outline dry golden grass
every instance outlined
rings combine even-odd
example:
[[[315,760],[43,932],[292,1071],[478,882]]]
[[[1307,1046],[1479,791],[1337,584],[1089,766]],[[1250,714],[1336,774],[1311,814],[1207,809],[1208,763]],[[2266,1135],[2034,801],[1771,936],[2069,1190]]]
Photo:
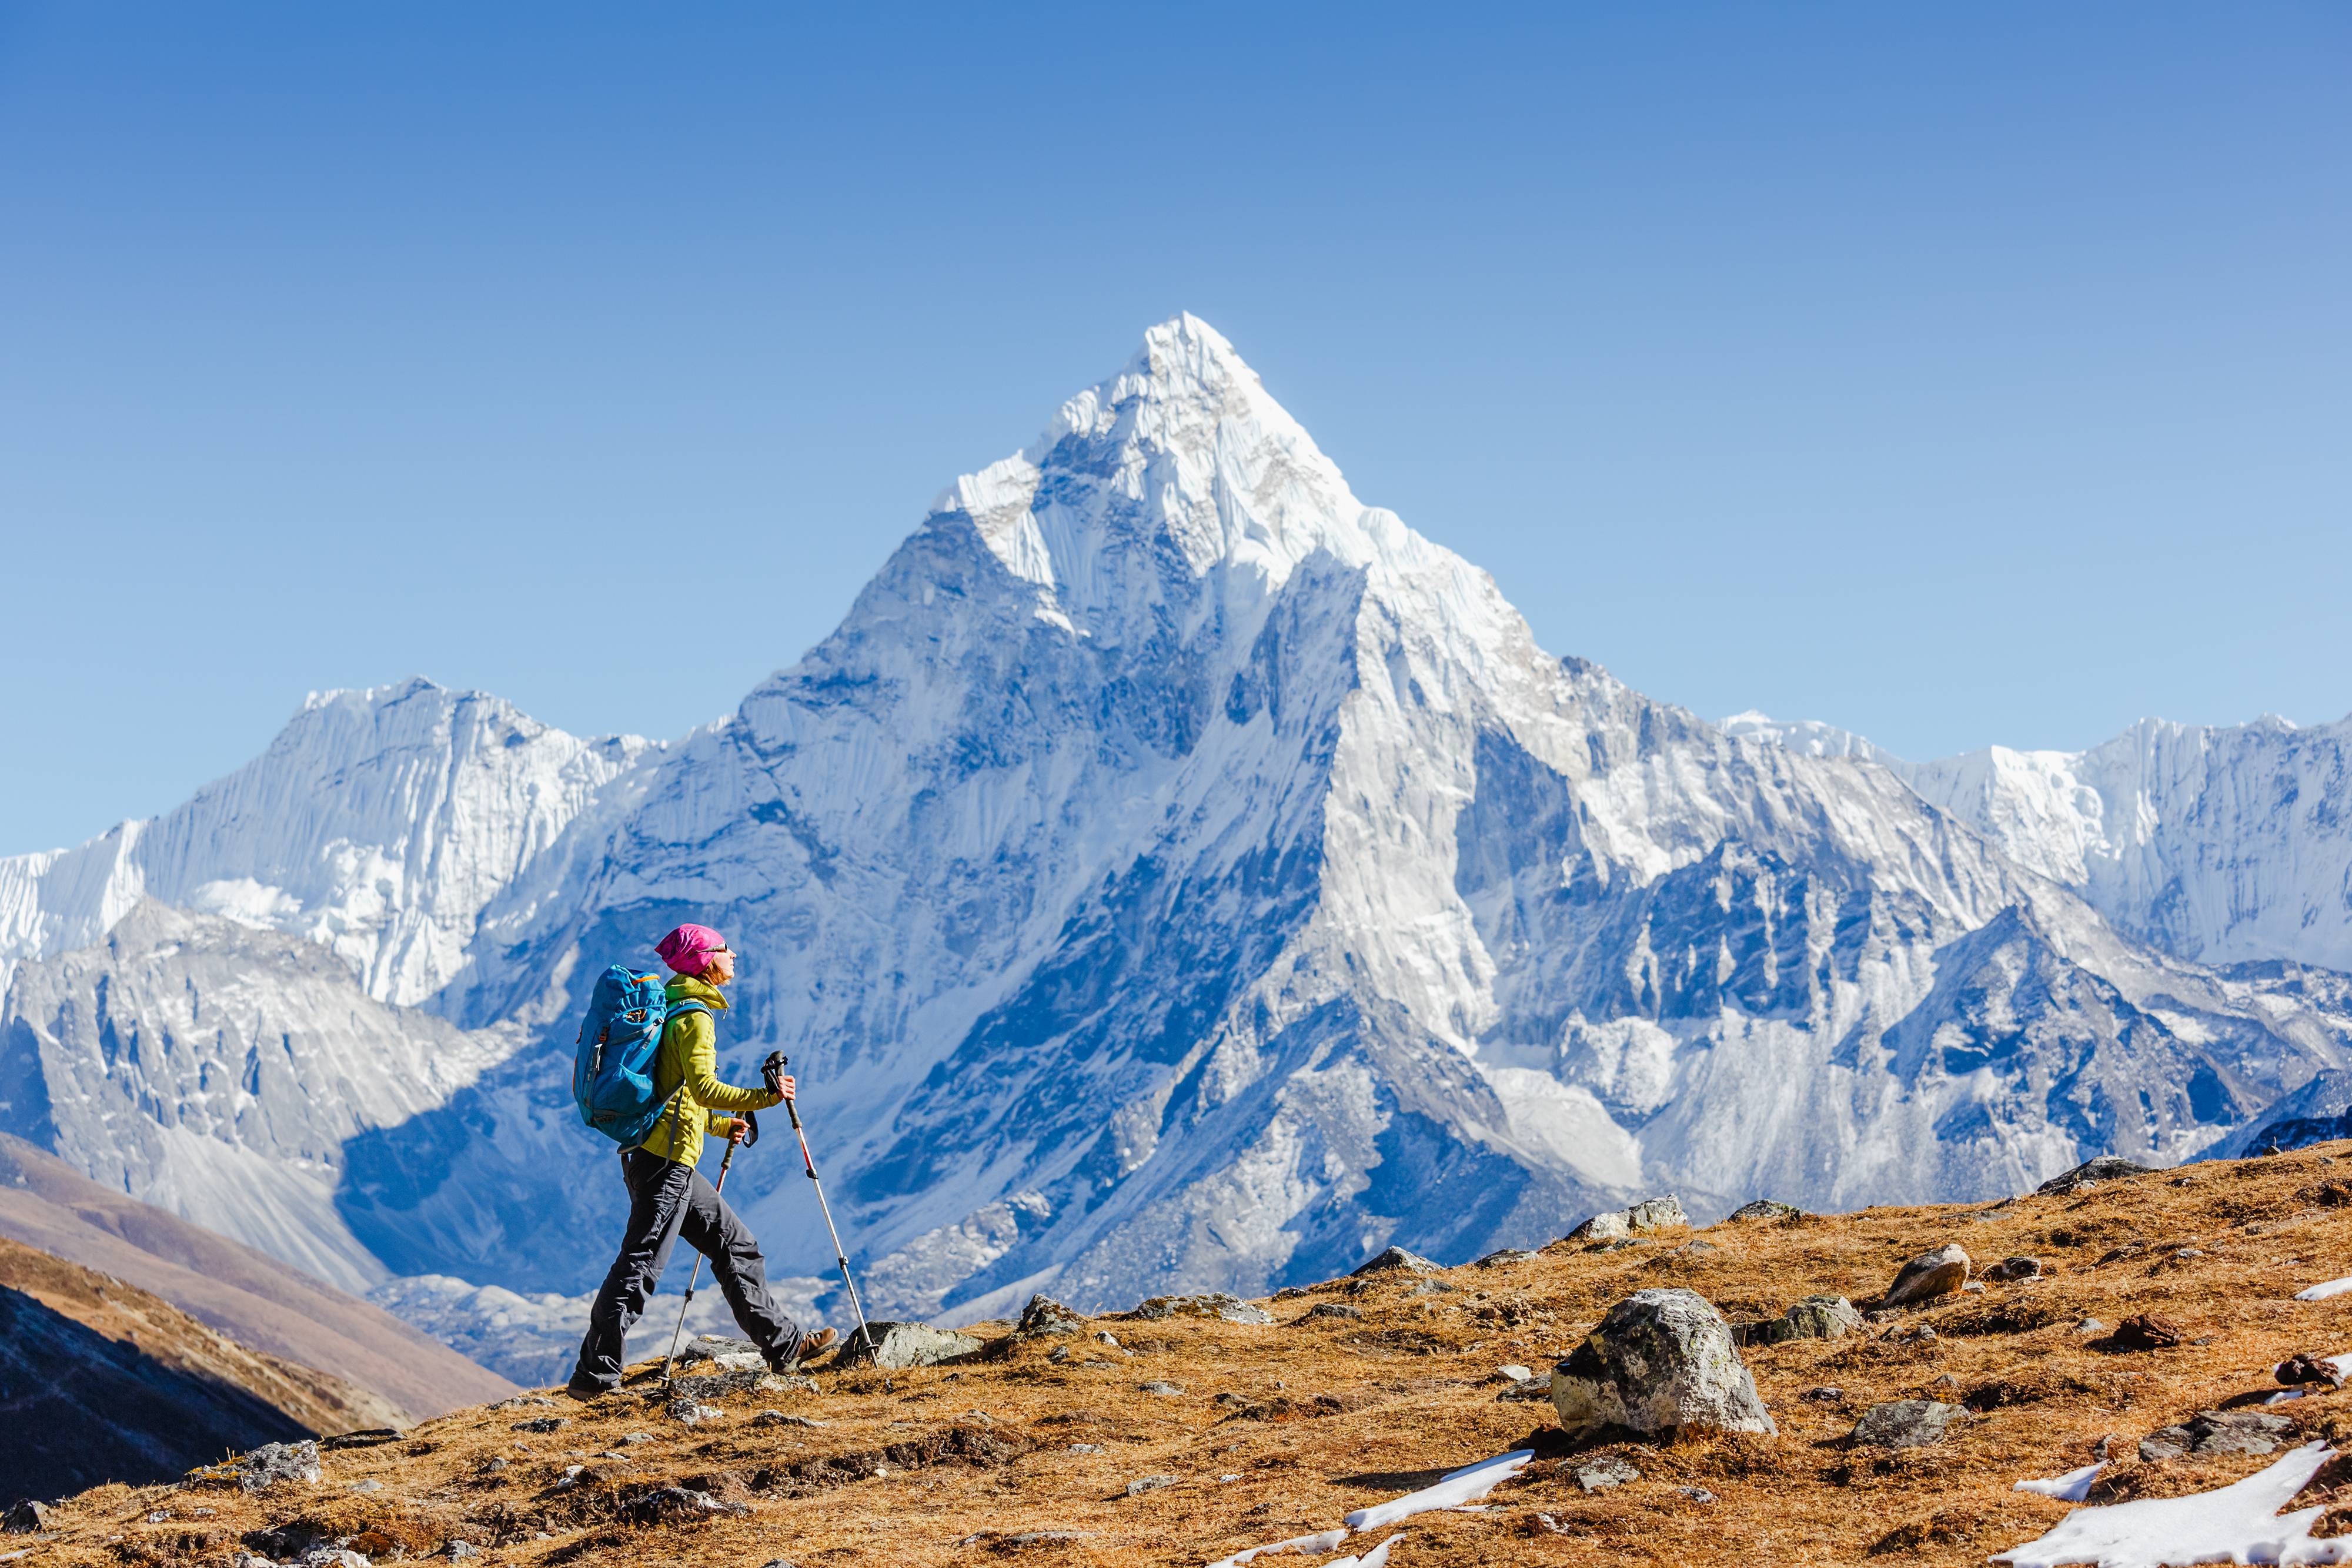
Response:
[[[2269,1369],[2292,1353],[2352,1350],[2352,1295],[2304,1304],[2294,1291],[2352,1270],[2351,1147],[2336,1145],[1993,1206],[1873,1209],[1841,1217],[1720,1226],[1615,1252],[1556,1246],[1532,1262],[1447,1271],[1453,1293],[1412,1294],[1410,1278],[1332,1282],[1273,1299],[1276,1326],[1102,1318],[1122,1351],[1084,1338],[994,1344],[996,1358],[914,1372],[819,1374],[824,1392],[729,1397],[724,1424],[692,1430],[664,1418],[659,1399],[627,1391],[595,1406],[459,1411],[418,1427],[404,1443],[328,1454],[326,1481],[254,1497],[184,1488],[100,1489],[65,1505],[59,1531],[25,1562],[226,1563],[251,1532],[275,1530],[281,1557],[306,1540],[345,1536],[378,1561],[473,1541],[487,1563],[522,1564],[1202,1564],[1238,1548],[1308,1531],[1552,1427],[1549,1405],[1496,1401],[1493,1368],[1511,1361],[1546,1371],[1621,1297],[1648,1285],[1688,1285],[1738,1319],[1772,1314],[1811,1291],[1874,1297],[1906,1258],[1957,1239],[1982,1266],[2018,1252],[2040,1256],[2050,1277],[1948,1300],[1844,1340],[1802,1342],[1746,1352],[1780,1435],[1609,1447],[1643,1472],[1638,1482],[1588,1497],[1560,1458],[1542,1458],[1481,1512],[1425,1514],[1405,1523],[1395,1568],[1505,1563],[1970,1563],[2042,1532],[2068,1505],[2013,1491],[2010,1483],[2081,1466],[2111,1437],[2110,1497],[2167,1495],[2225,1483],[2270,1462],[2248,1456],[2139,1464],[2133,1447],[2145,1433],[2273,1385]],[[1915,1394],[1967,1403],[1974,1413],[1934,1448],[1890,1451],[1850,1448],[1843,1439],[1869,1404]],[[2137,1354],[2103,1351],[2073,1325],[2144,1312],[2165,1314],[2202,1343]],[[666,1522],[649,1490],[673,1481],[749,1508],[749,1514]],[[2352,1391],[2275,1406],[2311,1436],[2352,1427]],[[814,1418],[824,1427],[752,1425],[761,1407]],[[1360,1306],[1361,1321],[1303,1315],[1324,1301]],[[1157,1474],[1176,1483],[1130,1499],[1128,1482]],[[544,1415],[570,1418],[551,1435],[515,1429]],[[1885,1337],[1924,1322],[1938,1331],[1932,1343]],[[1183,1386],[1176,1397],[1139,1392],[1154,1378]]]

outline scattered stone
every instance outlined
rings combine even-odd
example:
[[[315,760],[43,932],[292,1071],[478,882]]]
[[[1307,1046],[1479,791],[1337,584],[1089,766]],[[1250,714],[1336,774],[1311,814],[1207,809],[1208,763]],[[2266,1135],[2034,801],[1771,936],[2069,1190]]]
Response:
[[[1949,1243],[1905,1263],[1882,1298],[1882,1305],[1888,1307],[1911,1305],[1958,1292],[1970,1275],[1970,1258],[1957,1243]]]
[[[1562,1427],[1572,1434],[1614,1425],[1649,1437],[1689,1427],[1774,1434],[1778,1430],[1737,1350],[1729,1325],[1711,1304],[1690,1290],[1652,1288],[1638,1292],[1612,1306],[1599,1327],[1551,1373],[1552,1396]]]
[[[1276,1320],[1261,1308],[1223,1291],[1201,1294],[1153,1298],[1138,1305],[1134,1314],[1140,1319],[1158,1320],[1177,1317],[1213,1318],[1236,1323],[1270,1324]]]
[[[1530,1376],[1507,1387],[1496,1396],[1497,1402],[1532,1402],[1550,1399],[1552,1393],[1552,1385],[1549,1376]]]
[[[2157,1314],[2144,1313],[2126,1318],[2114,1331],[2109,1343],[2116,1349],[2126,1351],[2150,1351],[2171,1348],[2182,1344],[2187,1337],[2185,1331],[2170,1320]]]
[[[1155,1475],[1140,1478],[1127,1484],[1126,1495],[1131,1498],[1142,1495],[1148,1492],[1177,1484],[1180,1478],[1173,1475]]]
[[[352,1490],[356,1493],[365,1494],[377,1492],[383,1490],[383,1484],[381,1480],[371,1478],[362,1479],[352,1484]]]
[[[1363,1316],[1362,1311],[1355,1306],[1343,1303],[1326,1302],[1318,1304],[1303,1315],[1299,1322],[1318,1318],[1360,1320]]]
[[[1536,1375],[1528,1367],[1516,1364],[1506,1364],[1496,1369],[1495,1375],[1514,1383],[1527,1381]]]
[[[1181,1396],[1185,1391],[1181,1385],[1165,1380],[1150,1380],[1138,1385],[1141,1392],[1159,1396]]]
[[[2074,1332],[2080,1335],[2092,1336],[2103,1334],[2108,1332],[2108,1325],[2095,1317],[2084,1317],[2074,1327]]]
[[[454,1540],[447,1543],[446,1555],[453,1560],[460,1560],[474,1557],[479,1555],[479,1549],[471,1543],[461,1540]]]
[[[1074,1454],[1088,1455],[1100,1454],[1106,1451],[1102,1446],[1085,1442],[1074,1442],[1068,1445],[1067,1451]]]
[[[1587,1494],[1617,1487],[1640,1479],[1642,1475],[1631,1463],[1620,1457],[1603,1456],[1580,1468],[1574,1473],[1579,1484]]]
[[[1744,1205],[1727,1217],[1730,1222],[1748,1222],[1764,1220],[1788,1220],[1801,1217],[1802,1211],[1794,1206],[1776,1200],[1759,1198]]]
[[[1831,1385],[1819,1385],[1805,1391],[1798,1396],[1803,1401],[1819,1403],[1835,1403],[1843,1401],[1844,1396],[1843,1388]]]
[[[532,1407],[554,1407],[556,1401],[546,1396],[534,1394],[524,1394],[496,1402],[486,1407],[491,1410],[496,1411]]]
[[[1865,1412],[1851,1433],[1851,1442],[1860,1446],[1895,1448],[1927,1446],[1942,1440],[1950,1423],[1962,1414],[1962,1406],[1927,1399],[1908,1399],[1877,1404]]]
[[[1042,1294],[1034,1294],[1022,1312],[1013,1331],[1023,1336],[1055,1335],[1081,1333],[1087,1331],[1086,1320],[1068,1307]]]
[[[1113,1333],[1106,1330],[1096,1332],[1093,1337],[1097,1343],[1111,1348],[1118,1348],[1118,1342]]]
[[[942,1364],[978,1353],[983,1342],[973,1336],[940,1330],[918,1322],[873,1321],[868,1325],[869,1335],[853,1335],[835,1359],[835,1367],[869,1365],[890,1370]]]
[[[2221,1454],[2267,1455],[2289,1446],[2294,1442],[2294,1425],[2284,1416],[2248,1411],[2208,1411],[2199,1413],[2189,1423],[2160,1429],[2139,1441],[2138,1455],[2143,1461],[2154,1462],[2189,1455]]]
[[[2154,1174],[2158,1167],[2143,1166],[2118,1155],[2107,1155],[2093,1158],[2040,1185],[2036,1189],[2038,1195],[2068,1195],[2090,1188],[2103,1182],[2132,1176]]]
[[[746,1504],[722,1500],[704,1491],[674,1484],[655,1487],[624,1502],[623,1513],[633,1522],[642,1525],[668,1524],[717,1515],[747,1516],[753,1511]]]
[[[2042,1261],[2037,1258],[2021,1255],[2009,1258],[1983,1270],[1982,1279],[1996,1282],[2013,1282],[2040,1277],[2042,1271]]]
[[[1637,1203],[1624,1209],[1591,1216],[1569,1234],[1568,1240],[1600,1241],[1621,1239],[1671,1227],[1686,1227],[1689,1222],[1677,1197],[1672,1194]]]
[[[1409,1288],[1407,1293],[1413,1295],[1425,1295],[1457,1292],[1459,1288],[1441,1280],[1424,1279],[1417,1281]]]
[[[724,1411],[717,1407],[702,1404],[689,1396],[680,1396],[671,1400],[667,1407],[667,1413],[670,1418],[685,1426],[691,1427],[723,1419]]]
[[[1441,1266],[1402,1247],[1392,1245],[1352,1270],[1349,1277],[1358,1278],[1378,1273],[1401,1270],[1425,1273],[1440,1270]]]
[[[548,1416],[530,1419],[513,1424],[513,1430],[537,1434],[553,1433],[570,1425],[568,1418],[557,1416]]]
[[[189,1472],[188,1480],[198,1485],[234,1487],[247,1492],[259,1492],[281,1481],[292,1481],[315,1485],[321,1478],[319,1442],[314,1438],[296,1442],[269,1444],[215,1465],[205,1467]]]
[[[1068,1346],[1057,1344],[1048,1354],[1046,1358],[1049,1363],[1055,1364],[1065,1364],[1074,1358]]]
[[[812,1429],[824,1429],[829,1423],[805,1416],[771,1409],[763,1410],[754,1416],[751,1423],[754,1427],[784,1427]]]
[[[12,1506],[4,1516],[0,1516],[0,1530],[9,1533],[28,1533],[42,1531],[47,1527],[50,1510],[47,1505],[33,1500],[22,1500]]]
[[[2344,1380],[2332,1365],[2308,1353],[2299,1352],[2273,1367],[2274,1379],[2282,1385],[2326,1384],[2331,1386],[2341,1386]]]
[[[1764,1322],[1758,1336],[1762,1343],[1776,1344],[1805,1339],[1836,1339],[1863,1329],[1863,1316],[1845,1297],[1819,1294],[1809,1296],[1790,1307],[1781,1318]]]
[[[1937,1330],[1927,1324],[1919,1324],[1895,1331],[1884,1336],[1886,1342],[1900,1344],[1922,1345],[1936,1343],[1940,1337]]]
[[[1475,1260],[1474,1267],[1484,1268],[1503,1267],[1534,1260],[1541,1255],[1538,1252],[1513,1249],[1501,1249],[1485,1255]]]
[[[652,1434],[640,1431],[625,1434],[619,1439],[623,1444],[634,1445],[654,1441]]]

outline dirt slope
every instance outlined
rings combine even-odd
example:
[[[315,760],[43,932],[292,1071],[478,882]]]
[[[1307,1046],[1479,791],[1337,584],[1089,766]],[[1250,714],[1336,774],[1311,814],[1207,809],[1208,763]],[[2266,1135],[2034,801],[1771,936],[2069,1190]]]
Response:
[[[509,1396],[514,1385],[370,1304],[241,1245],[90,1181],[28,1143],[0,1134],[0,1234],[142,1287],[252,1350],[327,1373],[368,1392],[402,1420]]]
[[[240,1549],[284,1557],[338,1536],[380,1561],[471,1540],[496,1563],[672,1564],[1203,1564],[1237,1549],[1337,1525],[1341,1516],[1536,1437],[1545,1455],[1478,1512],[1429,1513],[1404,1523],[1392,1568],[1499,1563],[1972,1563],[2046,1530],[2070,1505],[2010,1489],[2086,1463],[2105,1438],[2116,1460],[2101,1481],[2106,1498],[2202,1490],[2269,1464],[2252,1453],[2139,1462],[2138,1438],[2236,1399],[2275,1391],[2271,1367],[2294,1352],[2352,1352],[2352,1294],[2302,1303],[2298,1289],[2352,1272],[2352,1145],[2336,1145],[2231,1166],[2205,1166],[1980,1208],[1878,1209],[1828,1218],[1729,1223],[1612,1252],[1560,1243],[1531,1260],[1444,1271],[1447,1291],[1415,1293],[1412,1274],[1331,1283],[1269,1301],[1275,1325],[1106,1317],[1072,1338],[1006,1342],[1003,1324],[982,1327],[1001,1357],[895,1374],[819,1371],[821,1390],[719,1396],[725,1418],[690,1429],[638,1390],[586,1409],[565,1403],[452,1413],[385,1447],[327,1454],[325,1481],[253,1496],[165,1488],[100,1490],[74,1500],[30,1563],[226,1563]],[[1654,1284],[1689,1285],[1739,1320],[1765,1316],[1813,1291],[1872,1298],[1909,1257],[1956,1239],[1982,1263],[2031,1252],[2051,1273],[1873,1322],[1863,1335],[1748,1351],[1780,1436],[1602,1446],[1642,1472],[1637,1481],[1588,1496],[1556,1440],[1549,1405],[1497,1401],[1494,1368],[1516,1361],[1545,1371],[1626,1293]],[[1872,1403],[1934,1395],[1970,1409],[1935,1447],[1856,1449],[1846,1436]],[[2076,1324],[2147,1312],[2176,1320],[2190,1342],[2163,1351],[2123,1352]],[[2352,1391],[2271,1406],[2306,1434],[2352,1437]],[[707,1495],[723,1512],[658,1489],[673,1482]],[[824,1425],[758,1423],[762,1407]],[[1130,1497],[1129,1484],[1155,1476],[1173,1481]],[[1363,1316],[1307,1315],[1326,1303]]]

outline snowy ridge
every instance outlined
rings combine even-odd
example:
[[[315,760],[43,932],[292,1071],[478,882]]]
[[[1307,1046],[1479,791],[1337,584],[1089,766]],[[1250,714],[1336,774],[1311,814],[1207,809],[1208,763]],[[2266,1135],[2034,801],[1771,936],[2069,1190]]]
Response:
[[[1923,794],[1856,737],[1744,716],[1726,731],[1541,648],[1486,574],[1361,501],[1221,336],[1184,316],[1154,329],[1122,371],[1062,406],[1035,444],[950,486],[829,637],[719,721],[666,746],[562,737],[489,698],[415,684],[314,704],[262,759],[171,815],[77,851],[0,864],[0,927],[24,961],[10,993],[5,1060],[21,1083],[0,1124],[306,1265],[459,1282],[391,1292],[451,1322],[498,1295],[571,1298],[593,1286],[619,1207],[607,1150],[573,1124],[565,1088],[571,1026],[589,976],[689,916],[724,928],[746,963],[720,1040],[722,1071],[784,1049],[877,1312],[981,1313],[1045,1287],[1079,1305],[1120,1304],[1177,1286],[1255,1291],[1341,1272],[1391,1240],[1446,1260],[1557,1237],[1585,1214],[1672,1186],[1702,1216],[1762,1193],[1815,1207],[2006,1195],[2101,1151],[2180,1159],[2323,1070],[2348,1065],[2345,998],[2281,969],[2218,972],[2147,946],[2056,874]],[[223,1111],[260,1022],[196,1049],[209,992],[324,997],[300,936],[360,976],[339,993],[382,1073],[315,1049]],[[750,1158],[731,1184],[782,1271],[823,1274],[832,1256],[792,1166]],[[299,1214],[239,1208],[252,1159],[300,1176]],[[140,894],[215,912],[166,943],[123,915]],[[77,1129],[106,1113],[140,1131],[135,1170]],[[197,1070],[150,1066],[148,1040]]]

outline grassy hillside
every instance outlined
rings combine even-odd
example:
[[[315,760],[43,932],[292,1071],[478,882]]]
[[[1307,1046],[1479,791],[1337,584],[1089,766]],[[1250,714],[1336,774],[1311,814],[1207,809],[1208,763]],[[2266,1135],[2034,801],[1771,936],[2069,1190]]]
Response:
[[[2299,1289],[2352,1272],[2352,1146],[2332,1145],[2237,1164],[2198,1166],[1986,1207],[1895,1208],[1667,1232],[1617,1249],[1563,1241],[1526,1260],[1332,1282],[1265,1301],[1275,1324],[1101,1317],[1073,1336],[1013,1339],[1005,1324],[980,1325],[988,1350],[962,1364],[907,1371],[819,1371],[820,1390],[716,1396],[723,1417],[688,1427],[644,1385],[584,1409],[566,1402],[452,1412],[383,1447],[328,1453],[324,1479],[248,1494],[170,1486],[100,1489],[70,1501],[28,1563],[226,1563],[241,1549],[283,1557],[335,1538],[378,1560],[471,1542],[497,1563],[567,1564],[1205,1564],[1238,1549],[1323,1529],[1457,1467],[1532,1442],[1540,1457],[1476,1511],[1428,1513],[1348,1542],[1358,1552],[1397,1532],[1391,1568],[1559,1563],[1973,1563],[2042,1533],[2071,1506],[2011,1488],[2110,1457],[2092,1501],[2198,1491],[2262,1469],[2275,1457],[2237,1452],[2142,1461],[2140,1438],[2232,1402],[2291,1422],[2290,1441],[2352,1427],[2352,1393],[2255,1406],[2284,1357],[2352,1351],[2352,1294],[2304,1303]],[[1505,1363],[1548,1371],[1624,1295],[1661,1283],[1697,1290],[1736,1322],[1768,1318],[1811,1292],[1874,1299],[1906,1260],[1955,1240],[1981,1265],[2030,1253],[2047,1273],[1869,1322],[1858,1334],[1745,1350],[1780,1434],[1565,1448],[1548,1404],[1497,1399]],[[1939,1443],[1894,1449],[1853,1447],[1848,1434],[1873,1404],[1914,1396],[1965,1406]],[[2183,1342],[2167,1350],[2121,1349],[2103,1328],[2144,1312],[2171,1320]],[[1626,1459],[1640,1479],[1589,1493],[1576,1477],[1600,1455]]]

